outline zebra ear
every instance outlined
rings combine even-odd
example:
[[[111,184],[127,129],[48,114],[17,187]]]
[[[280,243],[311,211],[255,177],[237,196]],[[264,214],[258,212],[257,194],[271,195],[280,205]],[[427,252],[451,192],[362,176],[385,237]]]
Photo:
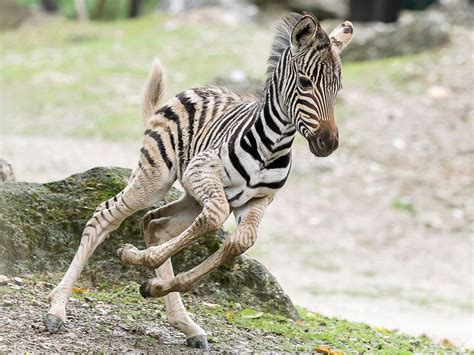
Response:
[[[346,21],[340,25],[333,30],[329,36],[331,40],[332,46],[335,50],[339,53],[348,45],[352,38],[353,32],[353,26],[351,22]]]
[[[310,45],[314,39],[318,28],[318,24],[314,18],[309,15],[304,15],[294,26],[291,35],[291,51],[294,56],[296,54],[304,48]]]

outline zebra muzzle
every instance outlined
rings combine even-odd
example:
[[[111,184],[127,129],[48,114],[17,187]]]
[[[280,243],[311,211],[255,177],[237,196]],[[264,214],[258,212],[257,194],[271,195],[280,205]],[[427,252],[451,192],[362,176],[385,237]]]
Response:
[[[325,157],[330,155],[333,151],[337,149],[338,145],[338,135],[328,131],[324,131],[320,133],[321,134],[308,136],[307,138],[309,145],[310,151],[315,155],[319,157]]]

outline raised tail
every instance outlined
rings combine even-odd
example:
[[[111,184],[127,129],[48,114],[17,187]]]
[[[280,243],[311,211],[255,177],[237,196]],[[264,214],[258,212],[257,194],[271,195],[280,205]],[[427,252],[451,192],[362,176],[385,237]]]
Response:
[[[145,126],[147,126],[149,120],[159,107],[159,106],[163,99],[165,94],[165,86],[164,71],[161,62],[156,57],[153,62],[151,70],[144,90],[142,102],[142,114],[144,121]]]

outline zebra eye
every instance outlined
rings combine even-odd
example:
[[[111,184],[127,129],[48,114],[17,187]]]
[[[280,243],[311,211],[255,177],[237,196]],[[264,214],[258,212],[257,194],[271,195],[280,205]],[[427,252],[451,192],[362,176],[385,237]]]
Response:
[[[310,90],[312,87],[312,83],[308,78],[300,76],[299,79],[299,85],[301,89],[306,90]]]

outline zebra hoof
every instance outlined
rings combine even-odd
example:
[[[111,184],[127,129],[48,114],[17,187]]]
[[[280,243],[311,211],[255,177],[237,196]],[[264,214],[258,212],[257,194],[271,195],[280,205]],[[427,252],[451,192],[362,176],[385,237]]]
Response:
[[[205,350],[209,350],[209,347],[207,339],[207,335],[196,335],[198,336],[194,336],[187,339],[187,346],[193,348],[201,349]]]
[[[116,251],[116,255],[122,263],[127,263],[123,260],[124,254],[124,252],[127,253],[132,250],[137,248],[130,244],[124,244]]]
[[[140,287],[140,293],[144,298],[153,297],[157,298],[166,296],[167,295],[171,292],[178,291],[176,290],[172,290],[169,285],[164,282],[160,281],[159,282],[155,279],[150,279],[142,284]]]
[[[51,333],[57,333],[64,332],[65,330],[64,323],[61,319],[54,315],[48,313],[48,314],[44,315],[43,318],[43,322],[47,330]]]
[[[153,297],[150,290],[150,281],[146,281],[140,286],[139,291],[142,297],[145,298]]]

